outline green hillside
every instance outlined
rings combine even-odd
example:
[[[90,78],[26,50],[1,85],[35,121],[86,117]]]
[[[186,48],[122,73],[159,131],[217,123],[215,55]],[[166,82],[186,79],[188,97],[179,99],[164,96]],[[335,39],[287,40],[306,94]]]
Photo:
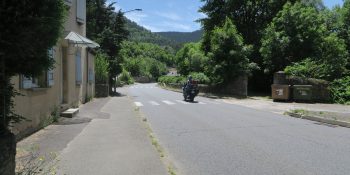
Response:
[[[150,43],[155,44],[162,46],[167,46],[176,47],[176,42],[172,40],[152,32],[140,26],[136,23],[128,19],[127,20],[127,28],[130,33],[129,40],[130,41],[146,43]]]
[[[203,34],[203,30],[196,30],[198,31],[190,32],[158,32],[156,33],[166,38],[168,38],[178,43],[199,42]]]

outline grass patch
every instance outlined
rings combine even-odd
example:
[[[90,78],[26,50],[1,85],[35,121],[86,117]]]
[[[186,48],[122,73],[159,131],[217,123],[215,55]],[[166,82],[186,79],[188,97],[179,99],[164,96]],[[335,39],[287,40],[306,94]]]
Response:
[[[170,175],[176,175],[175,169],[172,163],[167,156],[164,150],[160,144],[149,124],[147,118],[141,113],[140,108],[135,106],[135,109],[134,109],[140,119],[144,125],[144,126],[148,133],[150,140],[151,138],[151,143],[159,154],[160,158],[163,163],[167,168]]]
[[[295,110],[291,110],[290,112],[302,115],[306,115],[309,114],[309,111],[302,109],[293,109]]]
[[[159,143],[159,142],[155,137],[152,132],[151,134],[150,132],[149,137],[151,138],[152,144],[156,149],[160,155],[160,157],[164,158],[162,157],[164,157],[164,152],[162,148]]]
[[[176,175],[176,174],[173,168],[171,167],[173,166],[168,166],[168,173],[171,175]]]

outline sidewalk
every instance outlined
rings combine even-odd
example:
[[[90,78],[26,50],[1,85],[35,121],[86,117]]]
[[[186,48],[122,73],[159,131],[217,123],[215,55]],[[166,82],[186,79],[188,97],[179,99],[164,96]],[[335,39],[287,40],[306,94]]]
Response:
[[[270,99],[260,98],[255,97],[246,99],[241,99],[229,98],[223,99],[224,102],[248,107],[258,109],[282,114],[286,111],[290,110],[301,109],[313,111],[318,111],[344,113],[349,113],[350,115],[350,106],[348,105],[331,104],[311,103],[307,103],[285,102],[274,102]]]
[[[57,154],[57,165],[58,169],[57,174],[78,175],[82,174],[87,175],[93,175],[97,174],[106,175],[136,175],[141,174],[164,175],[168,174],[165,165],[161,162],[159,154],[152,145],[146,129],[138,115],[133,104],[129,98],[125,96],[113,97],[105,99],[97,99],[81,107],[78,116],[71,119],[63,119],[57,124],[49,126],[18,143],[18,157],[24,156],[29,153],[28,150],[30,146],[38,146],[38,155],[47,155],[53,152]]]
[[[270,99],[251,97],[253,98],[243,99],[227,98],[221,100],[227,103],[232,104],[243,106],[250,108],[281,114],[285,114],[285,112],[292,111],[297,111],[321,118],[332,120],[344,121],[350,123],[350,106],[348,105],[331,104],[311,103],[306,103],[284,102],[274,102]]]

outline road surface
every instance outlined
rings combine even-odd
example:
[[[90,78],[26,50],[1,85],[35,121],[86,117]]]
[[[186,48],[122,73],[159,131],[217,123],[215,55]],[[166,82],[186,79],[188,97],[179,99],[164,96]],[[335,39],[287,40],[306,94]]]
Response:
[[[188,103],[183,101],[182,94],[158,88],[155,84],[138,84],[128,88],[128,92],[135,104],[146,117],[156,136],[175,165],[179,174],[186,175],[283,175],[345,175],[350,174],[350,129],[326,125],[306,120],[293,118],[277,114],[225,103],[223,101],[199,97],[195,99],[196,103]]]

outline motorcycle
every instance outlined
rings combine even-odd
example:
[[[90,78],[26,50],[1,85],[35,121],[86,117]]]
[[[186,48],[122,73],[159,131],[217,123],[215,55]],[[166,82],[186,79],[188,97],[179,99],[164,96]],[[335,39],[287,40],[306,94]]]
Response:
[[[183,91],[184,100],[187,101],[193,102],[195,97],[196,96],[197,96],[199,92],[198,85],[197,81],[192,80],[192,81],[187,83],[182,87]]]

